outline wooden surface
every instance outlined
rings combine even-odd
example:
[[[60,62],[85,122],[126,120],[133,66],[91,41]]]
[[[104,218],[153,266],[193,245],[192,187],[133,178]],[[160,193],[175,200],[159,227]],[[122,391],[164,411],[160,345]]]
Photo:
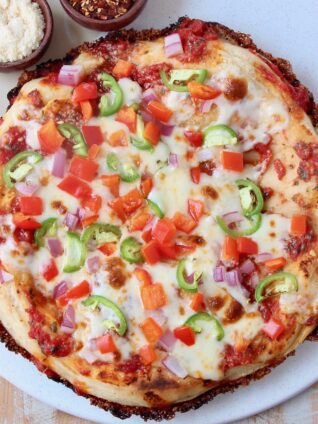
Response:
[[[0,378],[0,424],[91,424],[87,421],[78,419],[58,411],[30,397]],[[238,424],[318,424],[318,382],[304,393],[277,407],[251,418],[235,423]],[[129,421],[122,421],[128,424]]]

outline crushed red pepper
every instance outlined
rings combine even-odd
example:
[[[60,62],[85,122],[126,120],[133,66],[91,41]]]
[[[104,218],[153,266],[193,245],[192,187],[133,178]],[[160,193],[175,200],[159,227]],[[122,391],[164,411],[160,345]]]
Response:
[[[133,5],[135,0],[69,0],[69,2],[74,9],[79,12],[86,17],[94,19],[107,20],[111,19],[118,18],[128,12]]]

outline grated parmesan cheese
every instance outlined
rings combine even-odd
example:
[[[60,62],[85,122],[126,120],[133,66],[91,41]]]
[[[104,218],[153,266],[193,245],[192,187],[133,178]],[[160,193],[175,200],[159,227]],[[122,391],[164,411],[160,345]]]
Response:
[[[43,38],[45,24],[43,15],[38,4],[29,0],[0,0],[0,62],[10,62],[22,59],[28,56],[39,46]]]

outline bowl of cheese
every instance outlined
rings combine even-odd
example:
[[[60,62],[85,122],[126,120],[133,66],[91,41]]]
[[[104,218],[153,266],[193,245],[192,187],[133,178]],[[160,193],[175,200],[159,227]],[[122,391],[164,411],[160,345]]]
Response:
[[[53,19],[51,10],[46,0],[0,0],[0,72],[8,72],[14,70],[22,70],[33,65],[43,56],[49,45],[52,37],[53,29]]]

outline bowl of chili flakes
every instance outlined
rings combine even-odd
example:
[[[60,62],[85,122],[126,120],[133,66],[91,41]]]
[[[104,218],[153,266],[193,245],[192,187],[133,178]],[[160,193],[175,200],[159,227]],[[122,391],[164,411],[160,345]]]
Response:
[[[84,27],[101,31],[106,31],[117,30],[128,25],[139,16],[148,0],[60,0],[61,5],[69,16],[78,23]]]

